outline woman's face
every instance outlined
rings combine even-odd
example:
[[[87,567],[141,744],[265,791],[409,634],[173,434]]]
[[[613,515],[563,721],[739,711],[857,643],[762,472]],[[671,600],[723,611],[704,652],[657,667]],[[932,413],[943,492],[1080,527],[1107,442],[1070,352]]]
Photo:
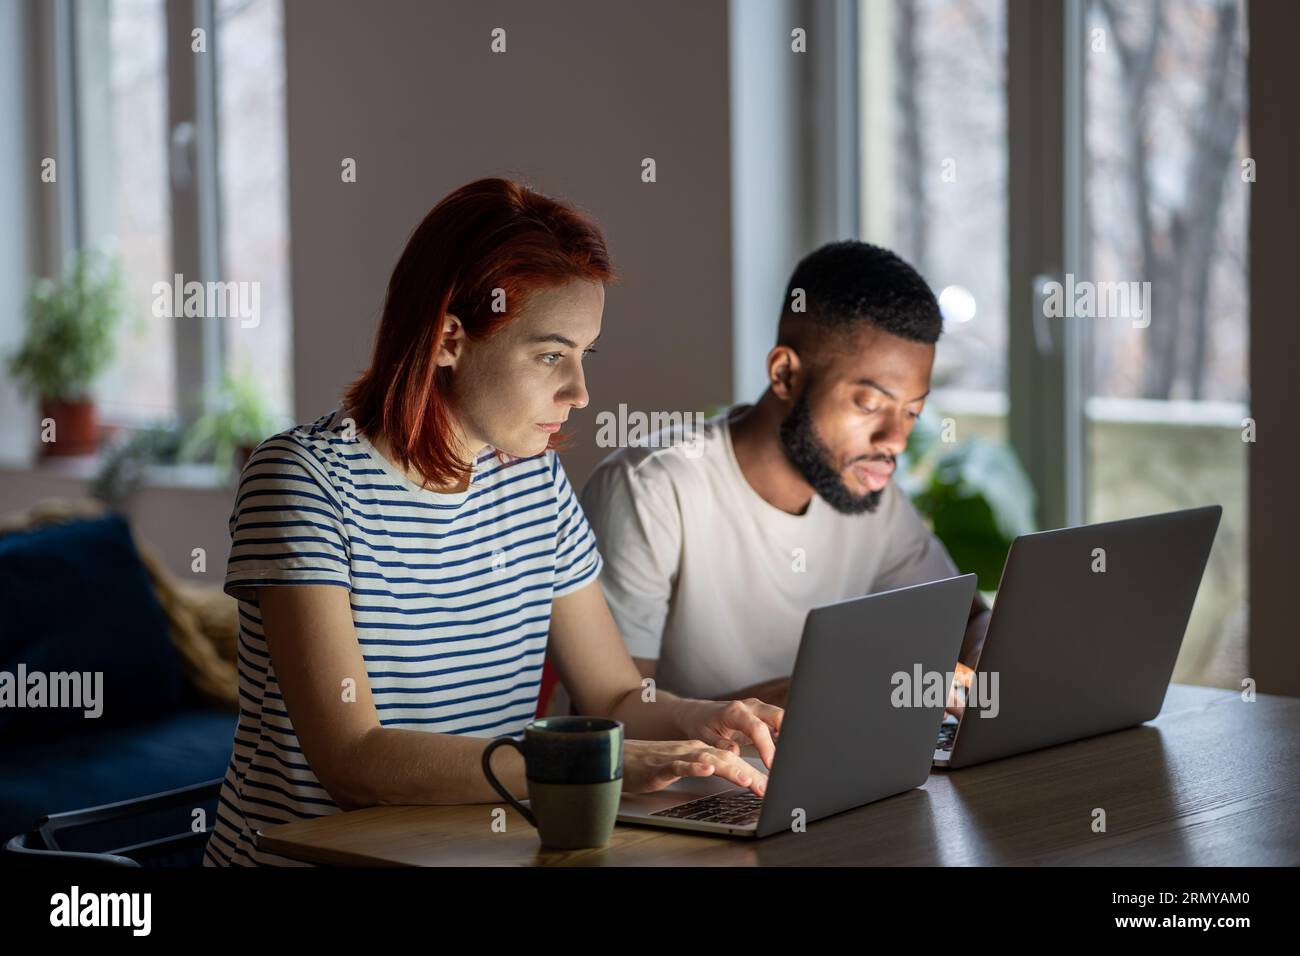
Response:
[[[475,457],[487,444],[518,458],[543,453],[552,434],[559,430],[573,409],[585,407],[589,401],[582,362],[600,333],[605,294],[603,284],[579,279],[532,293],[515,318],[486,340],[468,339],[457,321],[450,323],[438,364],[452,366],[451,397],[466,447],[463,451]]]

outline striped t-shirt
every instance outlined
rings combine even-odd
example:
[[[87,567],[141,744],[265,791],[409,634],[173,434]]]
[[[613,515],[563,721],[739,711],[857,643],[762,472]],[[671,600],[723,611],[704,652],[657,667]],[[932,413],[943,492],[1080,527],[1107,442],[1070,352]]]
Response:
[[[265,826],[340,812],[305,760],[284,703],[263,634],[256,589],[267,585],[322,584],[349,588],[353,622],[382,726],[480,737],[519,736],[536,711],[552,601],[596,579],[602,564],[593,535],[554,451],[504,464],[492,448],[477,458],[467,490],[449,494],[427,491],[408,479],[335,409],[311,424],[298,426],[266,439],[255,449],[242,473],[230,522],[232,545],[223,589],[237,599],[240,625],[237,662],[240,709],[233,746],[204,860],[205,865],[295,864],[291,859],[255,850],[252,832]]]

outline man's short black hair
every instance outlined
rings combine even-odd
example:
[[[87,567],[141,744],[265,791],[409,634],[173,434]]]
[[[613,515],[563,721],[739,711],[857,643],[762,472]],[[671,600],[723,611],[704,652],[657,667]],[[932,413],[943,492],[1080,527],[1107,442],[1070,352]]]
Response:
[[[778,333],[778,343],[796,347],[808,332],[837,334],[851,333],[866,322],[901,338],[932,344],[941,336],[942,319],[936,298],[924,279],[905,261],[887,249],[854,239],[825,244],[799,261],[788,285]],[[804,311],[797,311],[796,290],[802,290]]]

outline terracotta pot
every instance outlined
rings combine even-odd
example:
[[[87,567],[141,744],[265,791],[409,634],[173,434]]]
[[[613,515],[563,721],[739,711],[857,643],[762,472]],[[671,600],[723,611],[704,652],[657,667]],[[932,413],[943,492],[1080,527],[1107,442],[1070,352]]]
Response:
[[[95,402],[91,399],[72,400],[52,399],[43,399],[41,403],[41,419],[50,418],[55,422],[54,441],[42,442],[43,454],[47,456],[60,456],[93,454],[98,448],[98,426]]]

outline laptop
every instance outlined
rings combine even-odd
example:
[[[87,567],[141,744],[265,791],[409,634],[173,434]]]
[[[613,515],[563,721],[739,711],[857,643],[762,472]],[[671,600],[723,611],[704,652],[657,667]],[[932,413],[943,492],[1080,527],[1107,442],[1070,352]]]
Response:
[[[1003,570],[994,608],[961,720],[945,714],[934,756],[936,767],[957,768],[1134,726],[1154,718],[1161,709],[1223,509],[1215,505],[1021,536],[1014,541]]]
[[[618,822],[742,837],[762,837],[791,828],[796,821],[810,822],[915,788],[926,781],[945,700],[946,683],[927,702],[921,694],[901,693],[916,673],[951,674],[959,652],[977,584],[975,575],[969,574],[883,592],[812,609],[806,616],[777,747],[764,798],[715,776],[683,778],[655,793],[622,795]],[[746,758],[755,768],[766,772],[759,758]]]

